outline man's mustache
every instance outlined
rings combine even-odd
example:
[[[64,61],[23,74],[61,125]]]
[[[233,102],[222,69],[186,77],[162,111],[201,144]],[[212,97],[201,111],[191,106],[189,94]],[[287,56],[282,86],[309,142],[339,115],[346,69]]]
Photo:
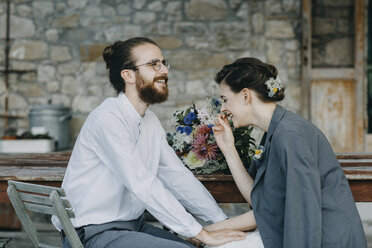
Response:
[[[153,81],[154,82],[158,81],[159,80],[164,80],[166,84],[168,82],[168,78],[167,75],[163,75],[161,76],[155,77]]]

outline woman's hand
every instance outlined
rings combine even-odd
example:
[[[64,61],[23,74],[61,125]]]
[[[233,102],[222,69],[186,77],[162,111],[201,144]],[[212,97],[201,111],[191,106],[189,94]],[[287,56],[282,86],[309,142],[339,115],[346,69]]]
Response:
[[[219,114],[215,122],[215,126],[212,128],[214,133],[214,136],[216,140],[217,144],[222,152],[226,155],[229,149],[234,148],[235,150],[235,146],[234,137],[226,114]]]
[[[236,230],[228,229],[217,230],[215,231],[209,232],[203,229],[202,230],[195,238],[201,241],[201,242],[210,246],[216,246],[224,244],[233,241],[241,240],[245,239],[247,234],[244,232]]]

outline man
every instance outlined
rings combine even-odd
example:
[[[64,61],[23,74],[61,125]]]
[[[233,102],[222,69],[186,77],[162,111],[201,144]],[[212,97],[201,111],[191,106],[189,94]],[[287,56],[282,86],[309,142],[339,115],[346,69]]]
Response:
[[[190,243],[166,231],[152,226],[144,221],[142,212],[146,209],[163,224],[183,236],[192,237],[209,244],[218,244],[233,240],[244,238],[243,234],[236,231],[213,233],[208,233],[184,208],[206,221],[219,221],[227,218],[207,190],[202,185],[182,164],[166,140],[164,131],[157,117],[148,109],[149,105],[166,101],[168,94],[167,86],[169,63],[163,57],[160,49],[155,42],[147,38],[140,37],[122,41],[118,41],[104,49],[103,55],[111,83],[118,93],[117,97],[107,99],[90,113],[79,134],[72,153],[62,185],[65,190],[76,216],[72,221],[85,247],[127,247],[136,248],[153,247],[160,248],[165,247],[180,248],[193,247]],[[62,232],[63,247],[69,247],[68,241],[64,236],[57,218],[53,216],[53,224]]]

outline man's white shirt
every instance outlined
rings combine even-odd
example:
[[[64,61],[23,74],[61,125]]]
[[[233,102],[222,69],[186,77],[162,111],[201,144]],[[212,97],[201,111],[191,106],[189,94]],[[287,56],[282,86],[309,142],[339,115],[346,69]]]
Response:
[[[165,132],[156,116],[148,109],[142,118],[125,95],[121,92],[118,97],[106,99],[101,105],[91,112],[86,120],[76,141],[66,172],[62,185],[71,204],[76,217],[72,221],[75,228],[91,224],[100,224],[115,221],[127,221],[137,219],[146,209],[165,226],[186,237],[193,237],[201,231],[202,227],[187,211],[192,213],[205,221],[215,222],[227,218],[211,195],[182,163],[167,142],[165,136]],[[57,218],[53,215],[52,220],[58,230],[63,229]]]

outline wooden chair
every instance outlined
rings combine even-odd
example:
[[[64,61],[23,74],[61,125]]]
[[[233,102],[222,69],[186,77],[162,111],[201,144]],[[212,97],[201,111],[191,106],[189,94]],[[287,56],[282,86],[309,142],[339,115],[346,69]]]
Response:
[[[25,230],[35,247],[50,248],[54,247],[40,242],[36,229],[29,216],[26,210],[39,213],[53,215],[57,216],[70,243],[73,248],[83,248],[83,246],[70,220],[70,219],[75,217],[70,205],[70,203],[65,199],[60,198],[66,196],[64,189],[53,187],[33,184],[9,180],[8,183],[7,193],[14,208]]]

